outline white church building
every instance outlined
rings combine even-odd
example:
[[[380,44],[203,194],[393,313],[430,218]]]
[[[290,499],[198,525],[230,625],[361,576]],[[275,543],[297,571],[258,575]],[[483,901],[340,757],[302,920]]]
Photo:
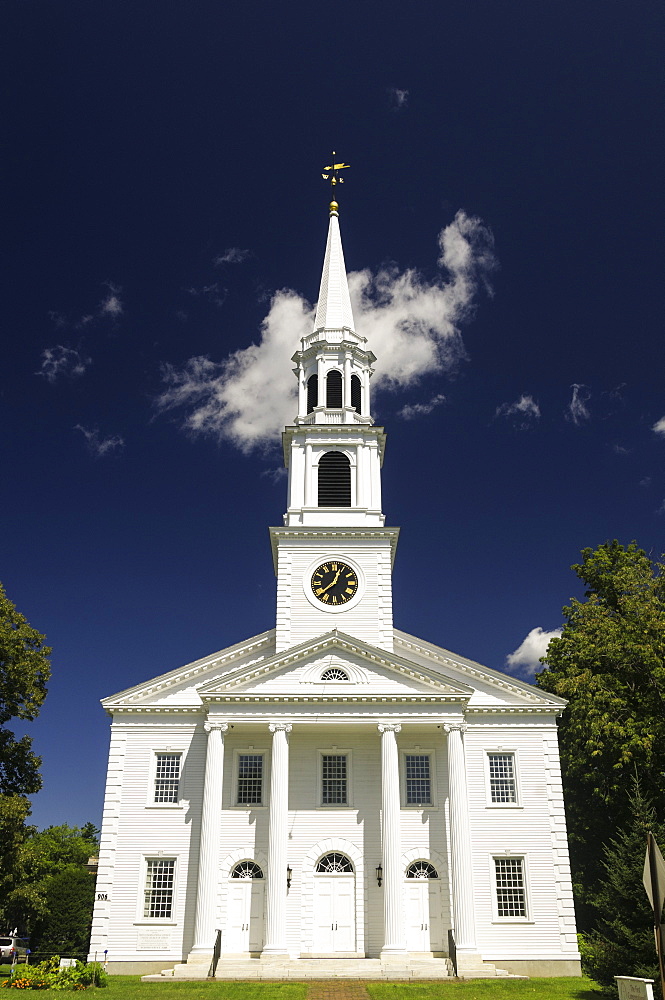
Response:
[[[353,319],[339,228],[338,205],[333,201],[315,324],[293,356],[299,389],[297,416],[282,434],[289,495],[282,526],[270,529],[277,588],[275,628],[102,700],[112,725],[90,957],[108,955],[109,971],[152,973],[175,968],[176,977],[207,976],[215,957],[217,976],[355,974],[365,977],[421,975],[579,975],[579,965],[557,738],[557,718],[566,705],[561,699],[393,627],[391,576],[399,530],[385,525],[380,492],[385,434],[371,416],[370,383],[375,355]]]

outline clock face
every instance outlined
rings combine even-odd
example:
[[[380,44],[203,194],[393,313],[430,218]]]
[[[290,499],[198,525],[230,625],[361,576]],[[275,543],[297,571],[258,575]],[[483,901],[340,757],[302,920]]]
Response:
[[[337,606],[345,604],[356,595],[358,588],[358,574],[347,564],[336,559],[319,565],[312,575],[311,584],[313,594],[321,603],[331,606]]]

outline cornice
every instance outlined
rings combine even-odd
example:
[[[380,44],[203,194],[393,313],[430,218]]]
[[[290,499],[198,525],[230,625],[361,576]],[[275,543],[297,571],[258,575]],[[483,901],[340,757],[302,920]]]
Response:
[[[467,660],[456,660],[442,652],[438,654],[431,644],[423,643],[405,638],[405,633],[395,634],[395,639],[398,645],[415,651],[433,661],[470,675],[480,680],[491,681],[493,685],[514,695],[529,699],[540,704],[549,701],[549,707],[545,710],[560,712],[568,702],[555,696],[547,695],[538,691],[525,683],[514,683],[504,675],[490,668],[482,666]]]
[[[340,438],[345,441],[355,438],[363,439],[376,438],[379,450],[381,465],[384,458],[386,438],[386,433],[383,426],[366,423],[359,423],[355,422],[351,424],[342,423],[334,424],[321,424],[315,423],[287,425],[282,433],[282,438],[284,461],[287,468],[289,464],[289,450],[293,438],[297,437]]]
[[[154,680],[120,692],[101,701],[102,706],[107,710],[115,705],[152,695],[171,687],[175,683],[180,683],[208,669],[214,669],[242,656],[256,652],[263,647],[272,645],[274,638],[274,629],[244,643],[237,643],[219,655],[214,654],[208,658],[203,658],[183,668],[178,668]],[[121,703],[117,699],[127,699]]]
[[[279,539],[313,539],[320,540],[361,539],[365,538],[375,540],[380,537],[389,540],[391,545],[391,568],[394,561],[400,531],[400,527],[347,526],[341,527],[291,526],[269,527],[274,566],[277,566],[277,548]]]
[[[458,704],[465,700],[456,694],[424,695],[360,695],[356,696],[318,695],[278,695],[270,696],[253,694],[221,695],[206,696],[204,705],[178,706],[161,706],[118,704],[107,710],[109,714],[122,716],[179,715],[187,717],[188,722],[198,723],[206,718],[206,706],[213,704],[224,704],[230,706],[250,705],[255,709],[258,704],[264,705],[267,713],[274,712],[274,706],[312,705],[343,704],[369,706],[376,708],[387,705],[424,705]],[[562,710],[552,706],[472,706],[464,705],[463,710],[466,719],[470,716],[559,716]]]

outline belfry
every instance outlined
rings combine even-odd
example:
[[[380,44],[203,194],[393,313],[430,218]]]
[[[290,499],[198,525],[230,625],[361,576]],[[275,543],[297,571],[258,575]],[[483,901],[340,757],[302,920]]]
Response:
[[[277,584],[275,627],[102,701],[113,721],[90,955],[108,953],[109,971],[189,978],[382,978],[520,975],[578,975],[579,969],[556,728],[563,700],[393,627],[391,580],[399,529],[386,525],[382,505],[381,472],[387,438],[372,418],[371,381],[375,357],[361,329],[355,328],[340,232],[338,202],[333,199],[314,328],[296,345],[292,360],[298,384],[297,413],[282,434],[288,485],[283,525],[269,529]],[[334,185],[344,164],[333,164],[328,169]]]

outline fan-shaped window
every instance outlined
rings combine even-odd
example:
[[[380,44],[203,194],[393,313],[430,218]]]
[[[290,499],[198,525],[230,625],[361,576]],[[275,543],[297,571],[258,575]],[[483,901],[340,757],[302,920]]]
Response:
[[[334,370],[327,373],[326,384],[326,408],[342,408],[342,376],[339,371]]]
[[[348,873],[353,873],[353,866],[349,858],[342,854],[336,852],[332,852],[323,856],[316,865],[316,873],[331,873],[335,874]]]
[[[341,668],[335,667],[325,669],[321,676],[321,681],[340,681],[344,682],[349,681],[349,675]]]
[[[245,860],[236,865],[232,871],[231,877],[239,879],[263,879],[264,875],[259,865],[254,862],[249,860]]]
[[[349,458],[340,451],[326,452],[320,459],[318,469],[318,507],[351,507],[351,471]]]
[[[362,391],[361,380],[357,375],[353,374],[351,377],[351,405],[356,412],[360,413],[362,408]]]
[[[318,374],[314,374],[307,380],[307,414],[311,413],[318,404]]]
[[[407,868],[406,877],[409,879],[438,879],[438,873],[434,866],[425,860],[420,860],[413,863]]]

